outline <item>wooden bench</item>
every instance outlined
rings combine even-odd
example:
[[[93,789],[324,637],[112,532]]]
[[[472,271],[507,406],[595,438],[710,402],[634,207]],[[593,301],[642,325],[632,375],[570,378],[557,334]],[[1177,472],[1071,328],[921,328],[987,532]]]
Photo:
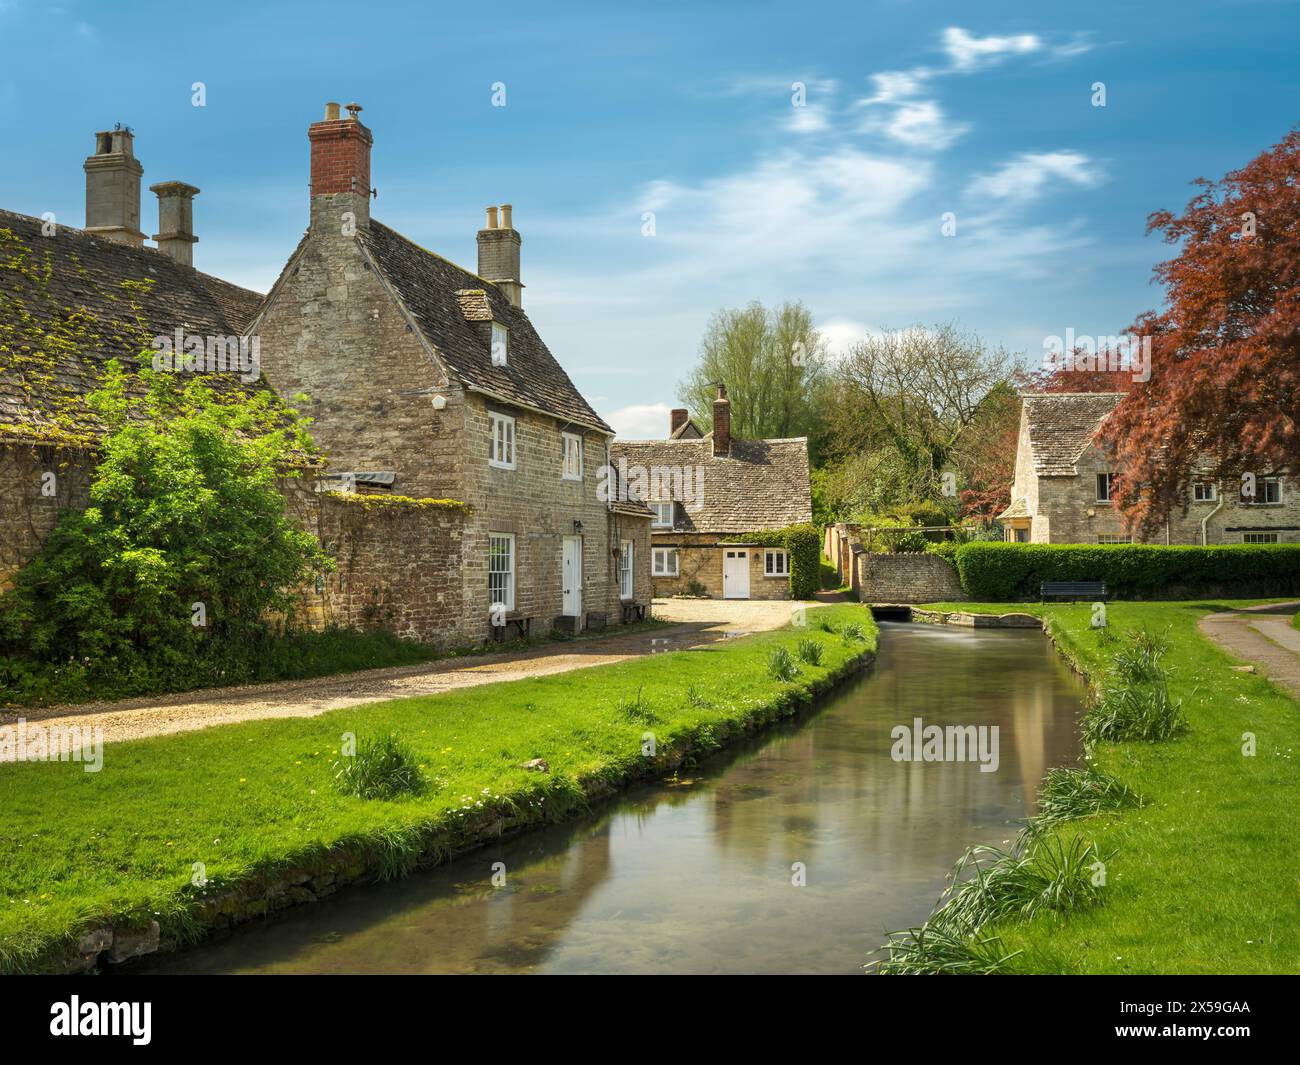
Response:
[[[1106,584],[1101,581],[1063,581],[1061,582],[1042,582],[1040,588],[1040,597],[1045,603],[1049,598],[1068,599],[1072,602],[1083,600],[1103,600],[1107,598]]]
[[[516,638],[525,639],[529,636],[531,629],[532,617],[524,616],[517,613],[510,613],[505,616],[503,624],[498,625],[494,623],[492,627],[494,639],[498,642],[504,642],[507,638],[508,633],[511,628],[515,628],[517,634]]]

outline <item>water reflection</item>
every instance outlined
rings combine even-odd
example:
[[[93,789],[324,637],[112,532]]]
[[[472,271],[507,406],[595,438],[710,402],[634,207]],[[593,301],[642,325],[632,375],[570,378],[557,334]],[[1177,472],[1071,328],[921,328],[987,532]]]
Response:
[[[383,887],[358,888],[239,931],[224,941],[149,966],[155,972],[476,973],[561,972],[855,972],[887,931],[924,919],[953,860],[971,843],[1008,841],[1031,806],[1045,769],[1076,759],[1080,688],[1037,631],[970,631],[886,623],[877,667],[805,722],[773,733],[702,767],[694,777],[637,789],[589,821],[545,830],[468,855],[451,866]],[[890,729],[918,717],[928,723],[1000,726],[1000,768],[983,774],[976,763],[897,763],[890,759]],[[507,887],[490,885],[494,862],[506,863]],[[807,886],[792,887],[793,863],[804,863]]]

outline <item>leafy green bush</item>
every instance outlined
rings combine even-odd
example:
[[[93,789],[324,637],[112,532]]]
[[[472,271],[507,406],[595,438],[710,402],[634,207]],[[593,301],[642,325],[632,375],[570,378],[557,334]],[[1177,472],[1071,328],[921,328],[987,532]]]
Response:
[[[391,799],[404,794],[421,794],[429,784],[421,771],[415,755],[392,733],[375,738],[366,738],[359,741],[354,755],[341,757],[333,763],[335,785],[341,793],[364,799]]]
[[[1238,589],[1244,594],[1289,594],[1300,590],[1300,544],[1191,546],[1028,544],[973,542],[960,545],[954,553],[962,588],[970,598],[980,601],[1037,600],[1042,582],[1093,580],[1105,581],[1110,596],[1128,598],[1158,598],[1163,594],[1190,595],[1198,589]]]
[[[105,426],[86,511],[65,513],[38,553],[17,575],[14,587],[0,599],[0,655],[123,678],[129,688],[151,674],[167,686],[196,674],[196,661],[219,674],[230,662],[247,657],[246,646],[265,637],[267,613],[292,616],[293,590],[332,565],[313,536],[288,517],[277,479],[296,476],[313,447],[300,421],[271,393],[219,394],[199,375],[182,382],[178,375],[143,370],[129,375],[113,360],[100,387],[86,398]]]

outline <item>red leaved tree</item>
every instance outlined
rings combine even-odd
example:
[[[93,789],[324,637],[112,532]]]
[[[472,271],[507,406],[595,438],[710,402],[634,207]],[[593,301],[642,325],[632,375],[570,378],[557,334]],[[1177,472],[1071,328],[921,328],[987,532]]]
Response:
[[[1293,130],[1282,142],[1217,182],[1197,180],[1200,190],[1180,217],[1164,210],[1150,215],[1147,232],[1161,231],[1167,243],[1183,245],[1180,254],[1155,268],[1155,277],[1167,287],[1166,309],[1142,314],[1128,332],[1151,338],[1151,380],[1133,385],[1103,429],[1103,440],[1113,450],[1117,472],[1114,494],[1129,527],[1150,535],[1175,508],[1185,508],[1192,481],[1217,480],[1225,493],[1238,491],[1245,473],[1262,476],[1300,468],[1300,130]]]

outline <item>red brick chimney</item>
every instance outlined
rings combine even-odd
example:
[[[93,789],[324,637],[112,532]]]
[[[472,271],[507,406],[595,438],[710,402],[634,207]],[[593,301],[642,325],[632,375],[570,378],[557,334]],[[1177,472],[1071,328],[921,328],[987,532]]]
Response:
[[[328,213],[328,224],[343,226],[350,222],[344,215],[350,213],[352,223],[357,227],[368,225],[370,196],[370,159],[373,135],[357,118],[362,108],[355,103],[347,105],[348,117],[340,119],[339,104],[331,102],[326,105],[324,120],[311,124],[308,132],[311,148],[311,191],[312,225],[316,227],[323,211]]]
[[[670,436],[676,433],[689,419],[689,413],[687,409],[682,408],[672,409],[670,413]]]
[[[731,437],[731,419],[730,404],[726,394],[726,389],[724,384],[719,383],[717,397],[713,404],[713,423],[712,447],[714,457],[727,457],[730,451]]]

